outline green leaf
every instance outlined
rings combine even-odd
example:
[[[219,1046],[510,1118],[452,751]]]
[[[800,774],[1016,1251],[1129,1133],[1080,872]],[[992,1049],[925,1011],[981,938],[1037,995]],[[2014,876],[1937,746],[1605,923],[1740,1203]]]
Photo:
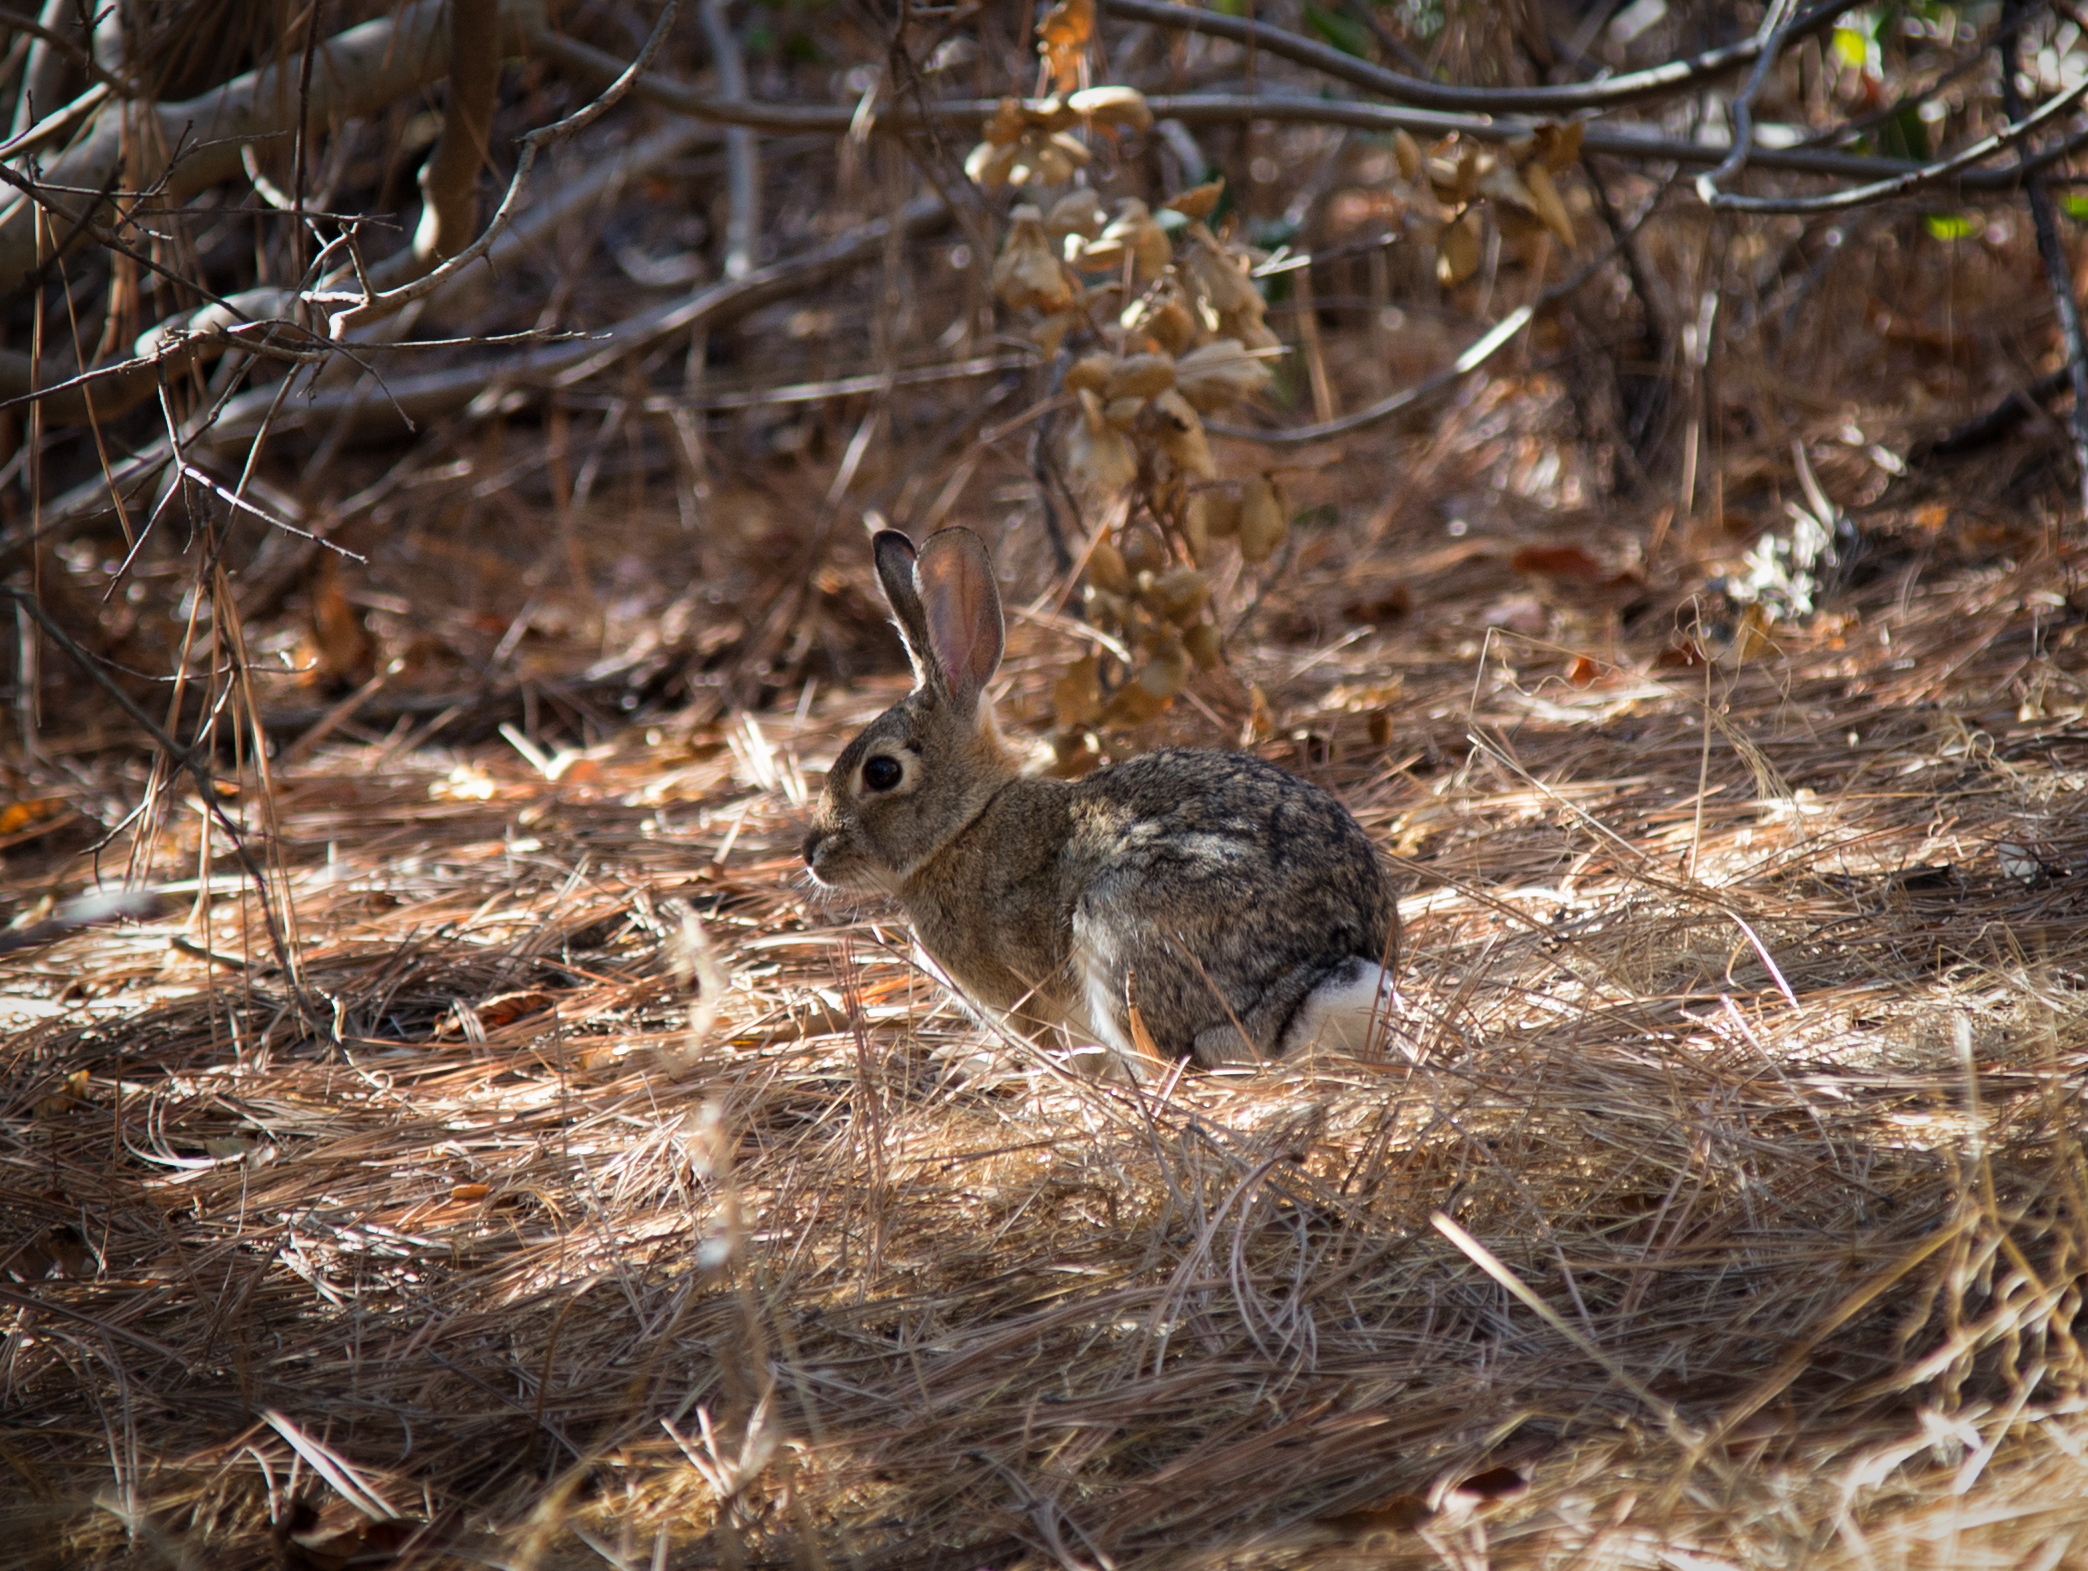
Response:
[[[1924,226],[1931,237],[1940,241],[1953,241],[1969,237],[1975,233],[1977,227],[1972,218],[1963,214],[1926,214],[1924,218]]]
[[[2060,194],[2060,205],[2068,217],[2078,222],[2088,222],[2088,194],[2069,191]]]
[[[1223,14],[1236,17],[1244,17],[1247,12],[1246,0],[1214,0],[1214,9]]]
[[[1862,33],[1851,27],[1835,27],[1833,35],[1833,51],[1838,61],[1844,65],[1859,68],[1863,67],[1868,57],[1869,41]]]
[[[1367,28],[1355,20],[1307,3],[1303,10],[1303,18],[1309,30],[1340,51],[1354,57],[1367,60],[1372,57],[1372,38]]]

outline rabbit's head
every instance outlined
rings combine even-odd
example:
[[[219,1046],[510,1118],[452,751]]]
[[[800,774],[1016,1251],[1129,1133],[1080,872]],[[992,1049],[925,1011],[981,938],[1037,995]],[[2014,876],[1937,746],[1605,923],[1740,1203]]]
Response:
[[[887,529],[872,542],[878,575],[915,671],[916,687],[906,698],[873,721],[837,758],[826,778],[821,804],[802,851],[816,882],[826,887],[899,893],[915,871],[978,817],[1000,788],[1019,772],[1014,756],[1001,738],[986,691],[1003,655],[1004,632],[1000,600],[984,545],[970,530],[953,528],[932,534],[917,553],[905,534]]]

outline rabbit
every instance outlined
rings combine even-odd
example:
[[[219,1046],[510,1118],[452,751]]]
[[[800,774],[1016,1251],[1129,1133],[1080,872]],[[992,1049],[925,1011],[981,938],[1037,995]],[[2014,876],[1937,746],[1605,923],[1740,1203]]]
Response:
[[[1075,781],[1025,776],[986,696],[1005,649],[1001,602],[984,545],[969,529],[935,532],[917,552],[905,534],[887,529],[874,536],[875,567],[916,674],[914,691],[867,726],[835,759],[802,851],[815,884],[834,891],[891,894],[908,913],[920,947],[966,1000],[1032,1037],[1057,1031],[1110,1048],[1132,1073],[1149,1051],[1207,1066],[1253,1061],[1319,1043],[1362,1052],[1396,1000],[1391,978],[1400,926],[1388,867],[1359,824],[1330,793],[1250,754],[1167,747],[1105,766]]]

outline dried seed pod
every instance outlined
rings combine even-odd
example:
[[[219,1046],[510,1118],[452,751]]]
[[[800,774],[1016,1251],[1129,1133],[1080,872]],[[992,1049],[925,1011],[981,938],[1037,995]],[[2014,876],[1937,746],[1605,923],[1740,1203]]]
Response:
[[[1030,127],[1031,119],[1021,101],[1013,96],[1004,96],[999,99],[995,111],[982,128],[982,135],[985,140],[996,145],[1007,146],[1016,143]]]
[[[1214,487],[1198,491],[1191,502],[1199,505],[1204,524],[1210,538],[1215,540],[1233,537],[1237,534],[1239,523],[1239,494],[1229,487]]]
[[[1143,688],[1156,699],[1168,700],[1181,689],[1187,679],[1189,662],[1180,642],[1171,639],[1159,643],[1141,667],[1133,684]]]
[[[1224,182],[1221,177],[1176,194],[1162,205],[1193,220],[1206,220],[1216,208],[1223,194]]]
[[[1063,251],[1065,241],[1070,236],[1077,235],[1087,240],[1099,236],[1107,221],[1106,213],[1093,189],[1081,187],[1063,196],[1054,203],[1046,217],[1046,230],[1055,245]]]
[[[1175,567],[1157,576],[1141,599],[1165,619],[1179,626],[1186,626],[1198,618],[1210,598],[1210,584],[1204,574],[1194,566]]]
[[[1156,301],[1142,324],[1148,335],[1170,354],[1179,355],[1194,341],[1198,325],[1196,319],[1178,296],[1171,293]]]
[[[1178,513],[1179,528],[1192,561],[1200,566],[1208,560],[1210,543],[1206,511],[1200,494],[1189,497]]]
[[[1437,278],[1444,287],[1453,287],[1464,282],[1476,273],[1483,259],[1484,251],[1476,216],[1469,211],[1442,230],[1437,240]]]
[[[1177,388],[1199,413],[1216,412],[1265,389],[1273,379],[1265,362],[1249,354],[1237,339],[1217,339],[1182,356],[1175,366]]]
[[[1417,180],[1422,173],[1423,157],[1420,147],[1413,137],[1404,130],[1395,130],[1393,137],[1393,149],[1402,178],[1411,183]]]
[[[1586,123],[1577,120],[1564,123],[1548,122],[1538,125],[1531,139],[1533,154],[1550,173],[1559,173],[1579,161]]]
[[[1053,761],[1050,773],[1061,778],[1077,778],[1089,772],[1101,762],[1100,744],[1093,732],[1084,726],[1060,731],[1051,738]]]
[[[1108,386],[1117,362],[1115,357],[1105,353],[1093,353],[1082,358],[1069,367],[1063,379],[1063,387],[1070,392],[1088,391],[1099,394]]]
[[[1125,198],[1119,203],[1117,213],[1088,254],[1107,253],[1113,246],[1116,265],[1120,266],[1126,252],[1133,257],[1135,278],[1146,283],[1160,275],[1173,260],[1173,246],[1166,233],[1152,217],[1146,203],[1134,198]],[[1084,259],[1082,267],[1098,265]]]
[[[1185,629],[1183,636],[1184,648],[1199,669],[1208,670],[1215,668],[1223,662],[1222,643],[1216,626],[1208,622],[1199,622]]]
[[[1523,182],[1527,191],[1533,213],[1568,248],[1575,244],[1576,237],[1571,219],[1544,162],[1535,159],[1522,168]]]
[[[1088,619],[1093,625],[1106,631],[1120,630],[1124,627],[1130,604],[1120,595],[1098,588],[1091,583],[1085,588],[1084,601]]]
[[[1150,523],[1140,522],[1121,533],[1122,551],[1120,560],[1129,575],[1152,573],[1164,569],[1167,563],[1167,553],[1164,539]]]
[[[1096,495],[1112,499],[1137,481],[1138,457],[1126,437],[1107,423],[1101,403],[1092,391],[1083,388],[1077,392],[1083,419],[1070,425],[1066,436],[1065,461],[1069,477]]]
[[[1128,397],[1109,401],[1104,407],[1104,418],[1111,427],[1120,432],[1128,432],[1132,430],[1146,405],[1146,399]]]
[[[1080,115],[1108,126],[1127,126],[1142,133],[1152,126],[1153,116],[1143,94],[1130,86],[1106,85],[1073,92],[1066,101],[1069,108]]]
[[[1239,544],[1243,561],[1257,565],[1267,561],[1280,545],[1287,531],[1287,516],[1277,490],[1265,476],[1248,478],[1242,485],[1239,518]]]
[[[1000,189],[1009,183],[1009,173],[1020,153],[1020,143],[998,144],[988,140],[976,144],[967,155],[964,166],[967,177],[975,184],[986,190]]]
[[[1212,310],[1221,315],[1263,305],[1262,296],[1245,274],[1241,259],[1224,248],[1204,225],[1193,221],[1185,230],[1186,242],[1183,265],[1195,289]]]
[[[1129,681],[1113,695],[1105,710],[1102,724],[1112,727],[1131,727],[1147,723],[1166,710],[1171,702],[1171,694],[1157,695],[1140,680]]]
[[[996,295],[1011,309],[1033,308],[1050,314],[1070,307],[1076,295],[1076,285],[1049,245],[1038,209],[1022,205],[1012,211],[1010,231],[991,274]]]
[[[1063,92],[1076,81],[1095,27],[1095,0],[1058,0],[1037,25],[1037,50],[1053,80]]]
[[[1176,369],[1173,357],[1163,354],[1136,354],[1119,361],[1109,376],[1104,395],[1109,400],[1124,398],[1149,398],[1166,391],[1175,385]]]
[[[1085,315],[1077,306],[1048,316],[1035,325],[1029,334],[1046,357],[1055,356],[1068,333],[1086,321]]]
[[[1053,687],[1053,700],[1058,726],[1067,730],[1093,724],[1102,717],[1103,697],[1099,676],[1099,658],[1092,653],[1072,663]]]
[[[1179,391],[1172,388],[1150,400],[1142,419],[1142,427],[1151,431],[1157,443],[1180,474],[1198,479],[1209,480],[1216,477],[1216,467],[1200,417]]]
[[[1124,554],[1106,540],[1095,545],[1088,558],[1087,576],[1091,584],[1114,595],[1127,595],[1132,589],[1132,574]]]

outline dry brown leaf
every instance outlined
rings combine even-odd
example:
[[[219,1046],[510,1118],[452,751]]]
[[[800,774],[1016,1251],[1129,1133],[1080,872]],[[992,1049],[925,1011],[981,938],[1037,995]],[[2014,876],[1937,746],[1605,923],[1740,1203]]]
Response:
[[[1437,238],[1437,277],[1443,287],[1453,287],[1466,281],[1477,272],[1483,260],[1484,249],[1476,216],[1467,212],[1443,229]]]
[[[1150,128],[1154,119],[1144,96],[1135,88],[1119,85],[1105,85],[1073,92],[1067,100],[1068,107],[1079,115],[1109,127],[1127,127],[1141,132]]]
[[[1048,314],[1065,310],[1077,296],[1075,283],[1051,248],[1043,226],[1041,213],[1035,207],[1023,206],[1013,210],[1008,236],[992,271],[992,282],[997,296],[1011,309],[1033,308]]]
[[[1176,366],[1172,356],[1158,353],[1128,355],[1113,367],[1103,392],[1106,401],[1128,398],[1152,398],[1172,388],[1176,382]]]
[[[1179,391],[1170,388],[1149,401],[1141,418],[1141,427],[1151,432],[1157,444],[1180,474],[1195,479],[1208,480],[1216,478],[1216,467],[1200,417]]]
[[[1038,51],[1044,60],[1056,90],[1061,93],[1071,92],[1079,83],[1086,50],[1094,31],[1095,9],[1093,0],[1059,0],[1038,24]]]
[[[1060,677],[1053,687],[1054,709],[1060,729],[1069,731],[1098,722],[1102,715],[1103,695],[1099,675],[1099,658],[1090,654],[1075,661]]]
[[[1420,177],[1423,167],[1423,154],[1416,140],[1404,130],[1394,130],[1393,145],[1395,157],[1403,179],[1411,183]]]
[[[1595,583],[1603,580],[1607,575],[1601,563],[1581,547],[1570,545],[1533,545],[1520,548],[1509,559],[1513,571],[1581,583]]]
[[[1287,531],[1288,521],[1278,490],[1268,478],[1255,475],[1243,482],[1240,496],[1238,532],[1241,555],[1248,563],[1258,565],[1268,560],[1280,545]]]
[[[1220,338],[1182,355],[1176,366],[1176,384],[1192,406],[1205,413],[1220,411],[1267,388],[1273,377],[1265,361],[1249,353],[1238,339]]]
[[[1067,369],[1062,385],[1066,391],[1078,393],[1083,391],[1101,394],[1108,385],[1117,364],[1116,357],[1105,353],[1094,353],[1083,357]]]
[[[1206,220],[1220,203],[1224,188],[1224,179],[1220,177],[1175,194],[1162,205],[1193,220]]]
[[[1522,174],[1532,210],[1537,218],[1568,247],[1575,245],[1576,237],[1570,216],[1544,163],[1540,161],[1534,161],[1524,167]]]
[[[358,683],[369,676],[374,649],[359,614],[347,599],[339,583],[339,558],[330,551],[320,553],[310,592],[310,626],[319,675],[336,684]]]

